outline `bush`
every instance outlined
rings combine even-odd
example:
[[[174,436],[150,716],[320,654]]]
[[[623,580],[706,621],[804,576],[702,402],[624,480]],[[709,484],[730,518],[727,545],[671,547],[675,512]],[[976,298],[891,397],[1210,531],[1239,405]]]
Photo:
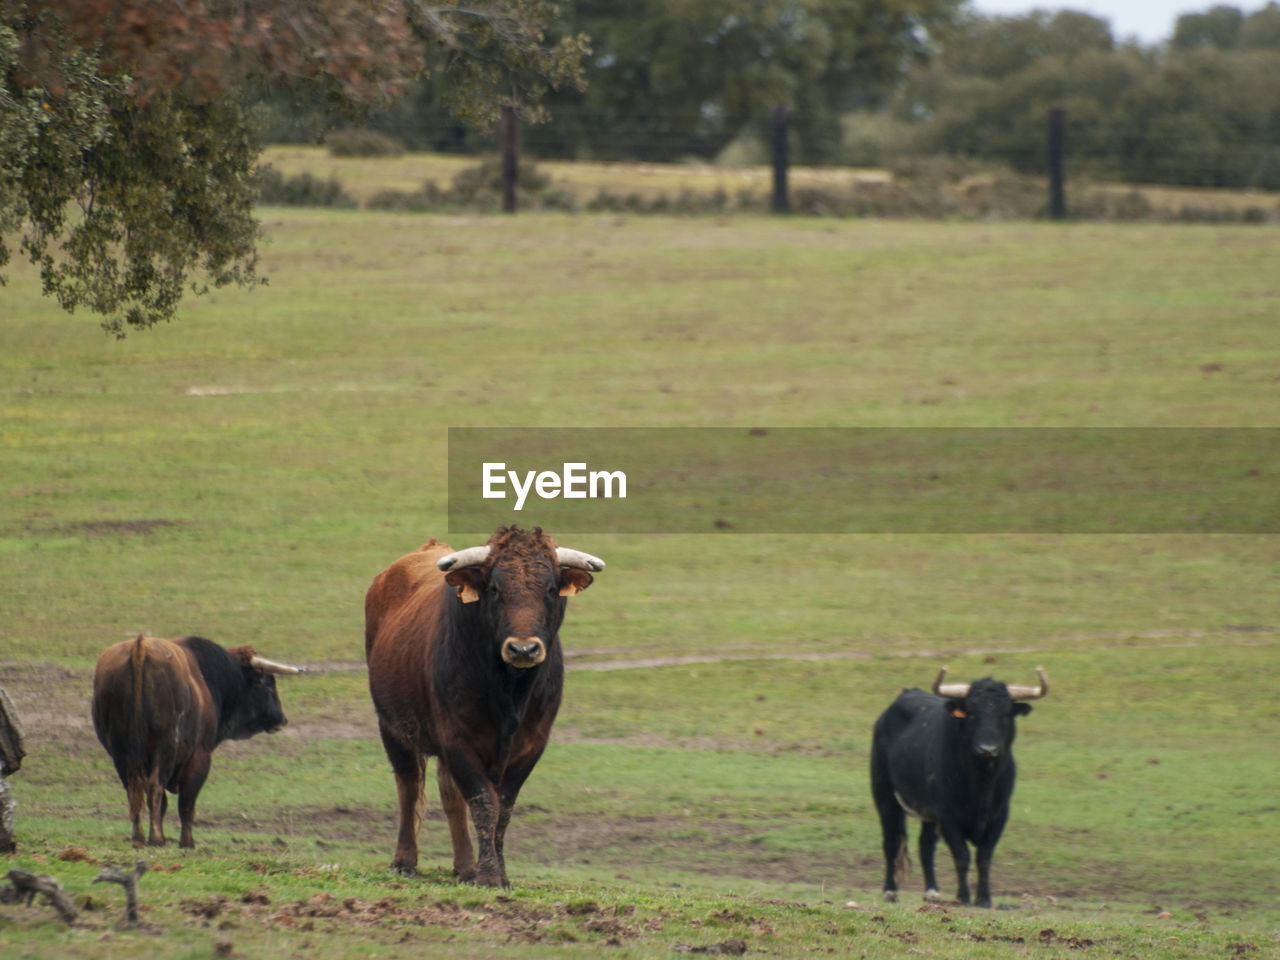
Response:
[[[346,128],[332,131],[325,136],[325,143],[332,156],[351,157],[377,157],[398,156],[405,152],[404,145],[395,138],[374,130]]]
[[[260,169],[257,174],[259,203],[267,205],[308,206],[343,208],[352,208],[356,206],[354,199],[344,190],[336,178],[322,180],[306,172],[288,178],[269,165]]]
[[[369,209],[397,212],[418,213],[438,211],[448,206],[447,194],[438,187],[434,181],[427,181],[417,192],[410,192],[395,190],[383,190],[371,197],[366,204]]]

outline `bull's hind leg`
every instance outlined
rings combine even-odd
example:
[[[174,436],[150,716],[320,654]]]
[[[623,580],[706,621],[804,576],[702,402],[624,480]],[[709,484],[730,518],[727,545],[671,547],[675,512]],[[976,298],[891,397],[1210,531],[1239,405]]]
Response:
[[[163,828],[165,815],[167,811],[167,798],[162,784],[154,773],[146,785],[149,814],[149,833],[148,844],[154,846],[164,846],[166,841]]]
[[[385,750],[395,775],[398,801],[399,827],[395,852],[391,866],[392,870],[405,876],[415,876],[418,861],[417,834],[421,816],[420,812],[425,805],[423,790],[425,759],[418,751],[405,748],[387,729],[380,724],[380,730]]]
[[[127,785],[127,794],[132,831],[132,843],[135,848],[142,848],[146,843],[146,838],[143,833],[141,823],[142,811],[148,804],[148,791],[146,782],[138,777],[129,781]]]
[[[468,826],[468,806],[460,790],[442,762],[437,762],[437,778],[442,806],[447,819],[453,853],[453,869],[456,876],[465,882],[475,882],[477,868]]]

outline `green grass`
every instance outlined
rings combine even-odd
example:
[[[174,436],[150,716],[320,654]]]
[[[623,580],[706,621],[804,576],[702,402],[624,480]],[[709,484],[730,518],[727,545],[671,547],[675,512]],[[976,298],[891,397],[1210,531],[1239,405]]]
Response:
[[[1273,843],[1280,713],[1269,694],[1280,632],[1276,538],[1267,536],[585,536],[561,539],[609,560],[590,591],[573,601],[563,637],[572,666],[555,740],[527,786],[509,837],[510,899],[450,883],[446,832],[434,809],[423,831],[424,880],[403,882],[388,874],[395,795],[360,672],[338,669],[280,683],[291,725],[282,735],[222,746],[198,810],[197,851],[145,851],[145,933],[118,931],[120,889],[91,885],[98,864],[58,858],[71,845],[96,862],[129,862],[124,795],[87,723],[89,669],[103,646],[141,630],[253,643],[268,657],[339,666],[362,659],[362,595],[375,572],[445,527],[448,426],[1275,426],[1280,420],[1274,272],[1280,234],[1259,228],[581,217],[413,217],[266,209],[268,288],[189,301],[179,322],[116,343],[42,298],[29,268],[11,267],[0,319],[0,676],[27,719],[31,757],[15,778],[21,852],[7,863],[52,874],[100,907],[68,931],[44,907],[0,907],[0,952],[15,957],[209,956],[220,936],[241,956],[590,956],[647,957],[742,936],[755,954],[836,955],[1263,957],[1280,947]],[[1016,911],[918,910],[916,868],[901,906],[879,904],[880,842],[865,776],[871,722],[902,686],[927,684],[944,661],[954,675],[1028,682],[1044,663],[1054,689],[1019,726],[1020,781],[994,872],[997,899]],[[270,904],[240,901],[260,887]]]

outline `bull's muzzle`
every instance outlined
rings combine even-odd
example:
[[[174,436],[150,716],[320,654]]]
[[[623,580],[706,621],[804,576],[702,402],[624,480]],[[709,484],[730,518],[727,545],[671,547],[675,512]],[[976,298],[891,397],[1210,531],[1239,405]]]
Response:
[[[523,669],[535,666],[543,662],[546,658],[546,647],[542,640],[536,637],[521,638],[512,636],[505,639],[502,646],[501,655],[505,662],[515,667]]]

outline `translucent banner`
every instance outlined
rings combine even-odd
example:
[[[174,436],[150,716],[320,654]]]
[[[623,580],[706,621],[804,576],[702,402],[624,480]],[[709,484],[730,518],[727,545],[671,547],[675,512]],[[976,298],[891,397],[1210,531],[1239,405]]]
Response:
[[[449,531],[481,534],[503,523],[538,524],[555,533],[1272,533],[1280,532],[1280,428],[450,428],[449,433]]]

